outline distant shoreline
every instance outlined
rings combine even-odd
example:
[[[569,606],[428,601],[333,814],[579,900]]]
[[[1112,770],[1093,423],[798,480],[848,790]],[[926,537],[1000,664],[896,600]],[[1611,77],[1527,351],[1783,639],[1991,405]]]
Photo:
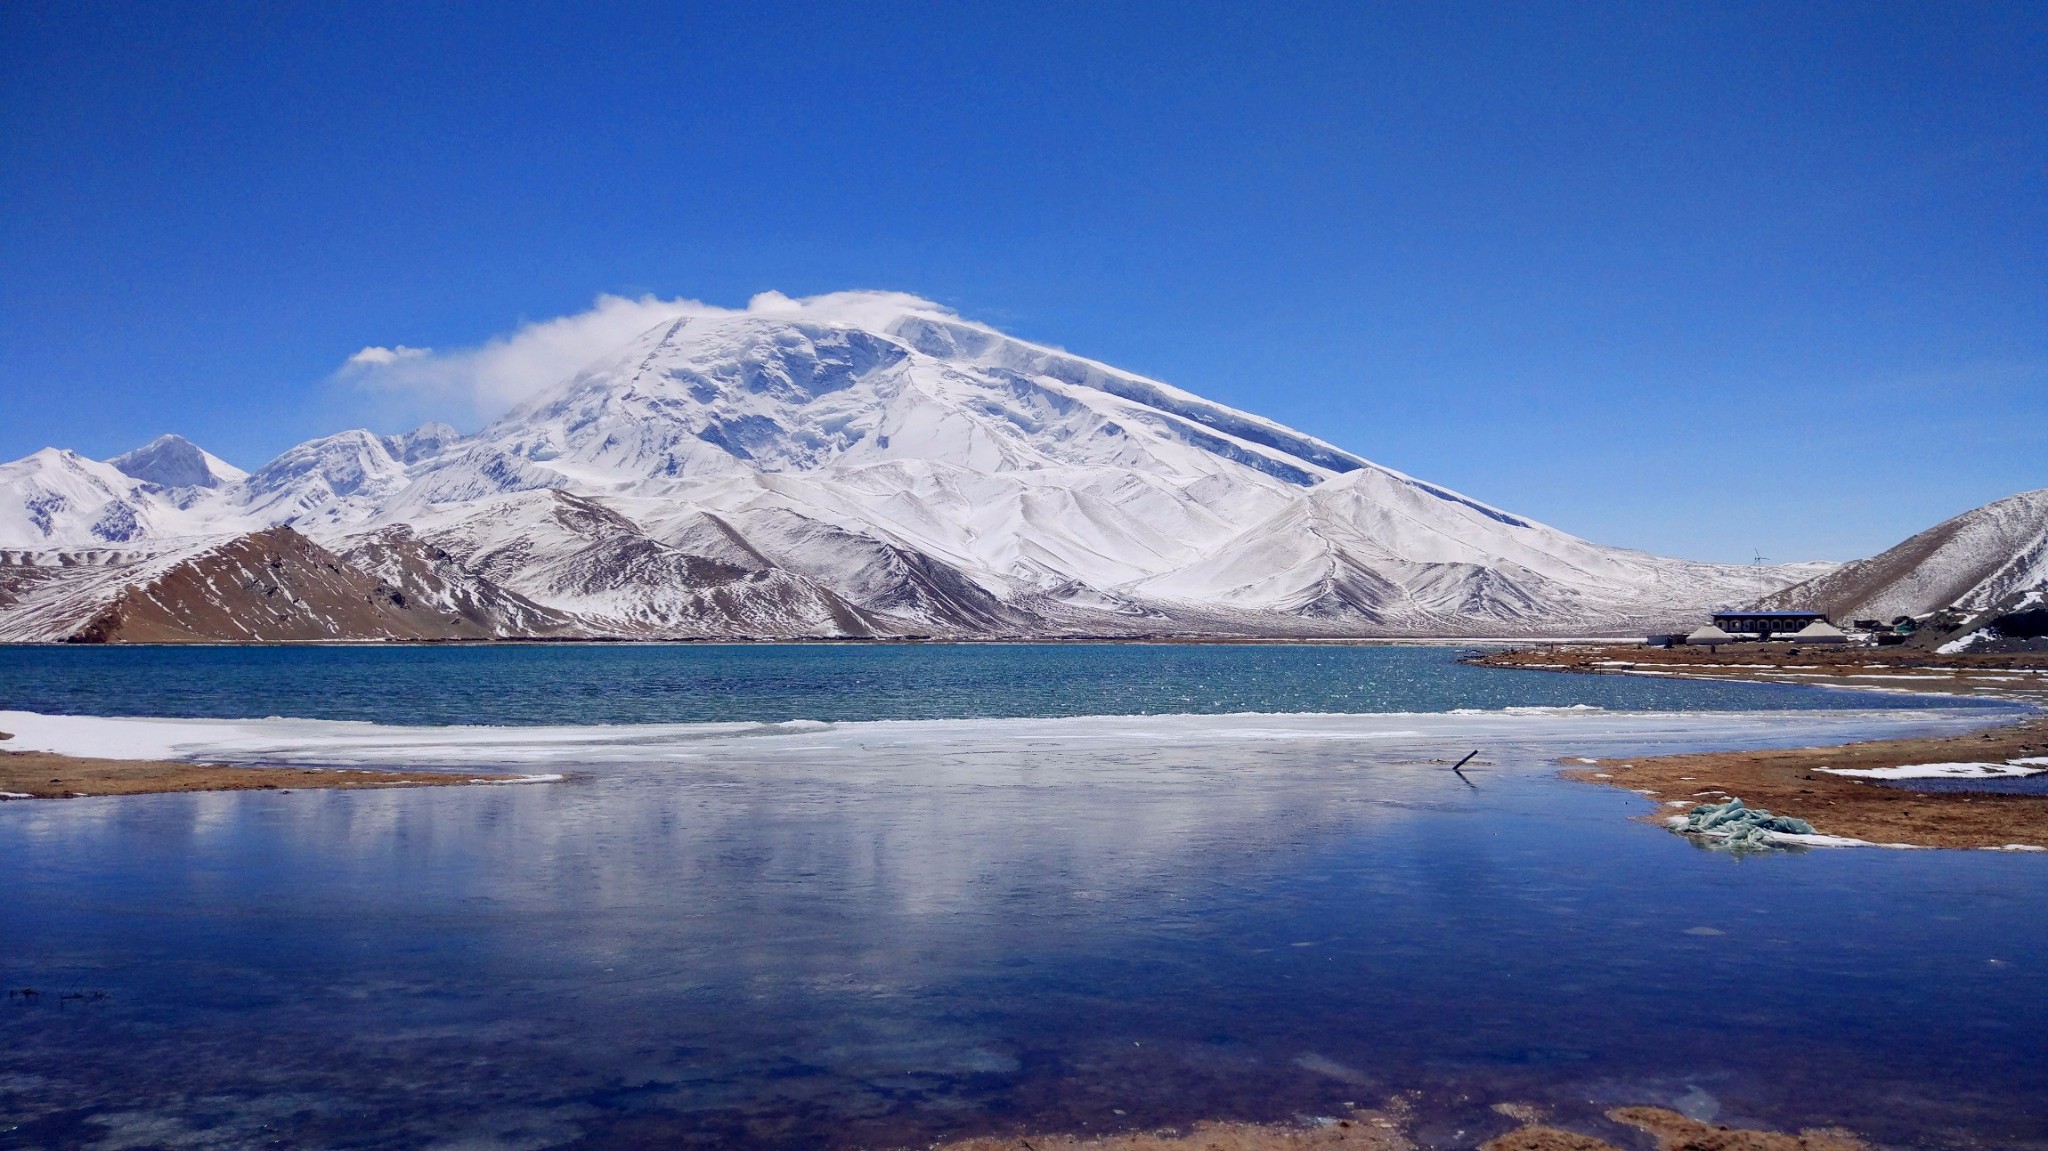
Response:
[[[401,648],[405,647],[708,646],[1057,646],[1071,644],[1114,644],[1180,646],[1233,645],[1260,646],[1466,646],[1507,647],[1525,645],[1619,644],[1635,641],[1622,637],[1535,638],[1527,637],[1343,637],[1106,635],[946,637],[509,637],[426,639],[339,639],[250,641],[208,640],[91,642],[57,641],[0,641],[0,648],[124,649],[129,648],[255,648],[270,647]]]

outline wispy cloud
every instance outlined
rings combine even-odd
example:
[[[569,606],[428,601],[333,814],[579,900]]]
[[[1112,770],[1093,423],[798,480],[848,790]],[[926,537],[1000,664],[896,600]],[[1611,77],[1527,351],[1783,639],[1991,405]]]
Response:
[[[349,357],[336,373],[336,379],[352,387],[405,399],[409,408],[430,407],[452,415],[463,409],[485,419],[503,412],[598,361],[652,327],[684,316],[801,315],[826,321],[871,325],[910,311],[949,314],[943,307],[908,294],[884,292],[844,292],[795,300],[773,290],[755,296],[745,309],[723,308],[693,300],[599,295],[588,311],[524,324],[477,347],[444,351],[400,345],[366,347]]]
[[[349,357],[336,375],[341,381],[366,390],[405,394],[410,399],[469,409],[481,416],[496,415],[579,370],[657,324],[682,316],[724,311],[692,300],[665,300],[649,295],[635,299],[601,294],[588,311],[526,324],[475,347],[439,352],[424,348],[370,346]]]

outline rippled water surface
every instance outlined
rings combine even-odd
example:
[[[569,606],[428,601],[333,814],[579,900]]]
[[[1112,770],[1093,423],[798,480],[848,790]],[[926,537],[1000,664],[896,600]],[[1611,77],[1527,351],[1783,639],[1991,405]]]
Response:
[[[1848,1125],[1903,1146],[2029,1146],[2048,1140],[2048,858],[2008,853],[1837,850],[1734,859],[1630,819],[1647,801],[1555,779],[1558,756],[1813,743],[1866,734],[1966,730],[1982,712],[1888,707],[1842,693],[1475,671],[1434,650],[1347,649],[1324,664],[1318,649],[1151,649],[1121,688],[1099,664],[1033,649],[941,649],[939,662],[875,671],[855,649],[545,649],[533,657],[589,705],[546,704],[545,721],[830,719],[831,723],[705,731],[564,727],[503,739],[572,776],[565,784],[407,791],[212,794],[0,804],[0,980],[41,992],[0,1009],[0,1147],[293,1146],[361,1147],[910,1146],[985,1130],[1105,1130],[1219,1116],[1290,1120],[1416,1090],[1426,1145],[1466,1148],[1506,1127],[1489,1102],[1532,1099],[1582,1119],[1616,1103],[1667,1102],[1725,1121]],[[418,666],[387,650],[344,657],[165,651],[63,665],[40,683],[11,651],[0,704],[16,709],[435,722],[455,705],[379,696],[439,681],[498,723],[504,691],[472,650],[433,649]],[[464,741],[434,731],[275,725],[326,758],[460,761]],[[784,684],[763,701],[681,702],[711,670],[661,664],[660,652]],[[1062,719],[1063,709],[1122,690],[1135,710],[1436,713]],[[1025,676],[1009,696],[981,683],[998,651],[1021,651]],[[844,676],[868,676],[888,702],[855,712]],[[1332,695],[1411,702],[1427,690],[1436,706],[1331,707]],[[258,705],[235,695],[262,678],[280,681]],[[1477,747],[1467,784],[1443,765]],[[860,723],[890,716],[1039,716]],[[1504,704],[1613,710],[1502,713]],[[1303,685],[1292,697],[1248,668]]]
[[[554,724],[907,719],[1242,712],[1375,712],[1583,705],[1632,710],[1822,709],[1867,706],[1871,697],[1777,685],[1507,671],[1464,666],[1452,647],[1106,644],[1038,645],[630,645],[155,647],[0,647],[0,709],[103,715],[218,717],[294,716],[404,724]],[[1926,705],[1902,695],[1889,706]]]

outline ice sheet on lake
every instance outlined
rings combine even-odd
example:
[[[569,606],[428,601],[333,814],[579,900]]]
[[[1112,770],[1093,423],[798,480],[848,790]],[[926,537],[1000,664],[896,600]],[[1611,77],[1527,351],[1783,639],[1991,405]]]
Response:
[[[1442,713],[1177,715],[951,720],[548,726],[395,726],[328,720],[111,718],[0,711],[0,729],[15,733],[7,747],[97,758],[170,759],[233,763],[471,769],[482,767],[589,766],[718,761],[738,756],[847,762],[890,756],[962,754],[989,750],[1244,747],[1266,744],[1338,744],[1411,755],[1458,756],[1469,750],[1513,744],[1536,756],[1707,747],[1731,748],[1800,745],[1914,733],[1937,734],[1973,729],[1997,718],[1982,710],[1631,713],[1594,710],[1512,708],[1503,711]]]

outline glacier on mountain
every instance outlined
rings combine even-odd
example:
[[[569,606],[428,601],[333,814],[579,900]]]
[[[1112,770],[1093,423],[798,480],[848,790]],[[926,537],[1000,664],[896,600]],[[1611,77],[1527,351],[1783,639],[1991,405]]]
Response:
[[[105,598],[123,567],[194,555],[241,535],[289,526],[408,601],[490,634],[671,636],[1436,635],[1576,633],[1674,623],[1814,572],[1680,561],[1596,544],[1376,464],[1282,425],[1075,355],[1014,339],[922,300],[886,293],[844,293],[735,312],[686,308],[467,437],[437,423],[398,437],[354,429],[301,444],[245,476],[172,436],[105,464],[49,449],[0,469],[0,638],[57,638],[48,605],[70,595]],[[67,579],[94,554],[95,577]]]

